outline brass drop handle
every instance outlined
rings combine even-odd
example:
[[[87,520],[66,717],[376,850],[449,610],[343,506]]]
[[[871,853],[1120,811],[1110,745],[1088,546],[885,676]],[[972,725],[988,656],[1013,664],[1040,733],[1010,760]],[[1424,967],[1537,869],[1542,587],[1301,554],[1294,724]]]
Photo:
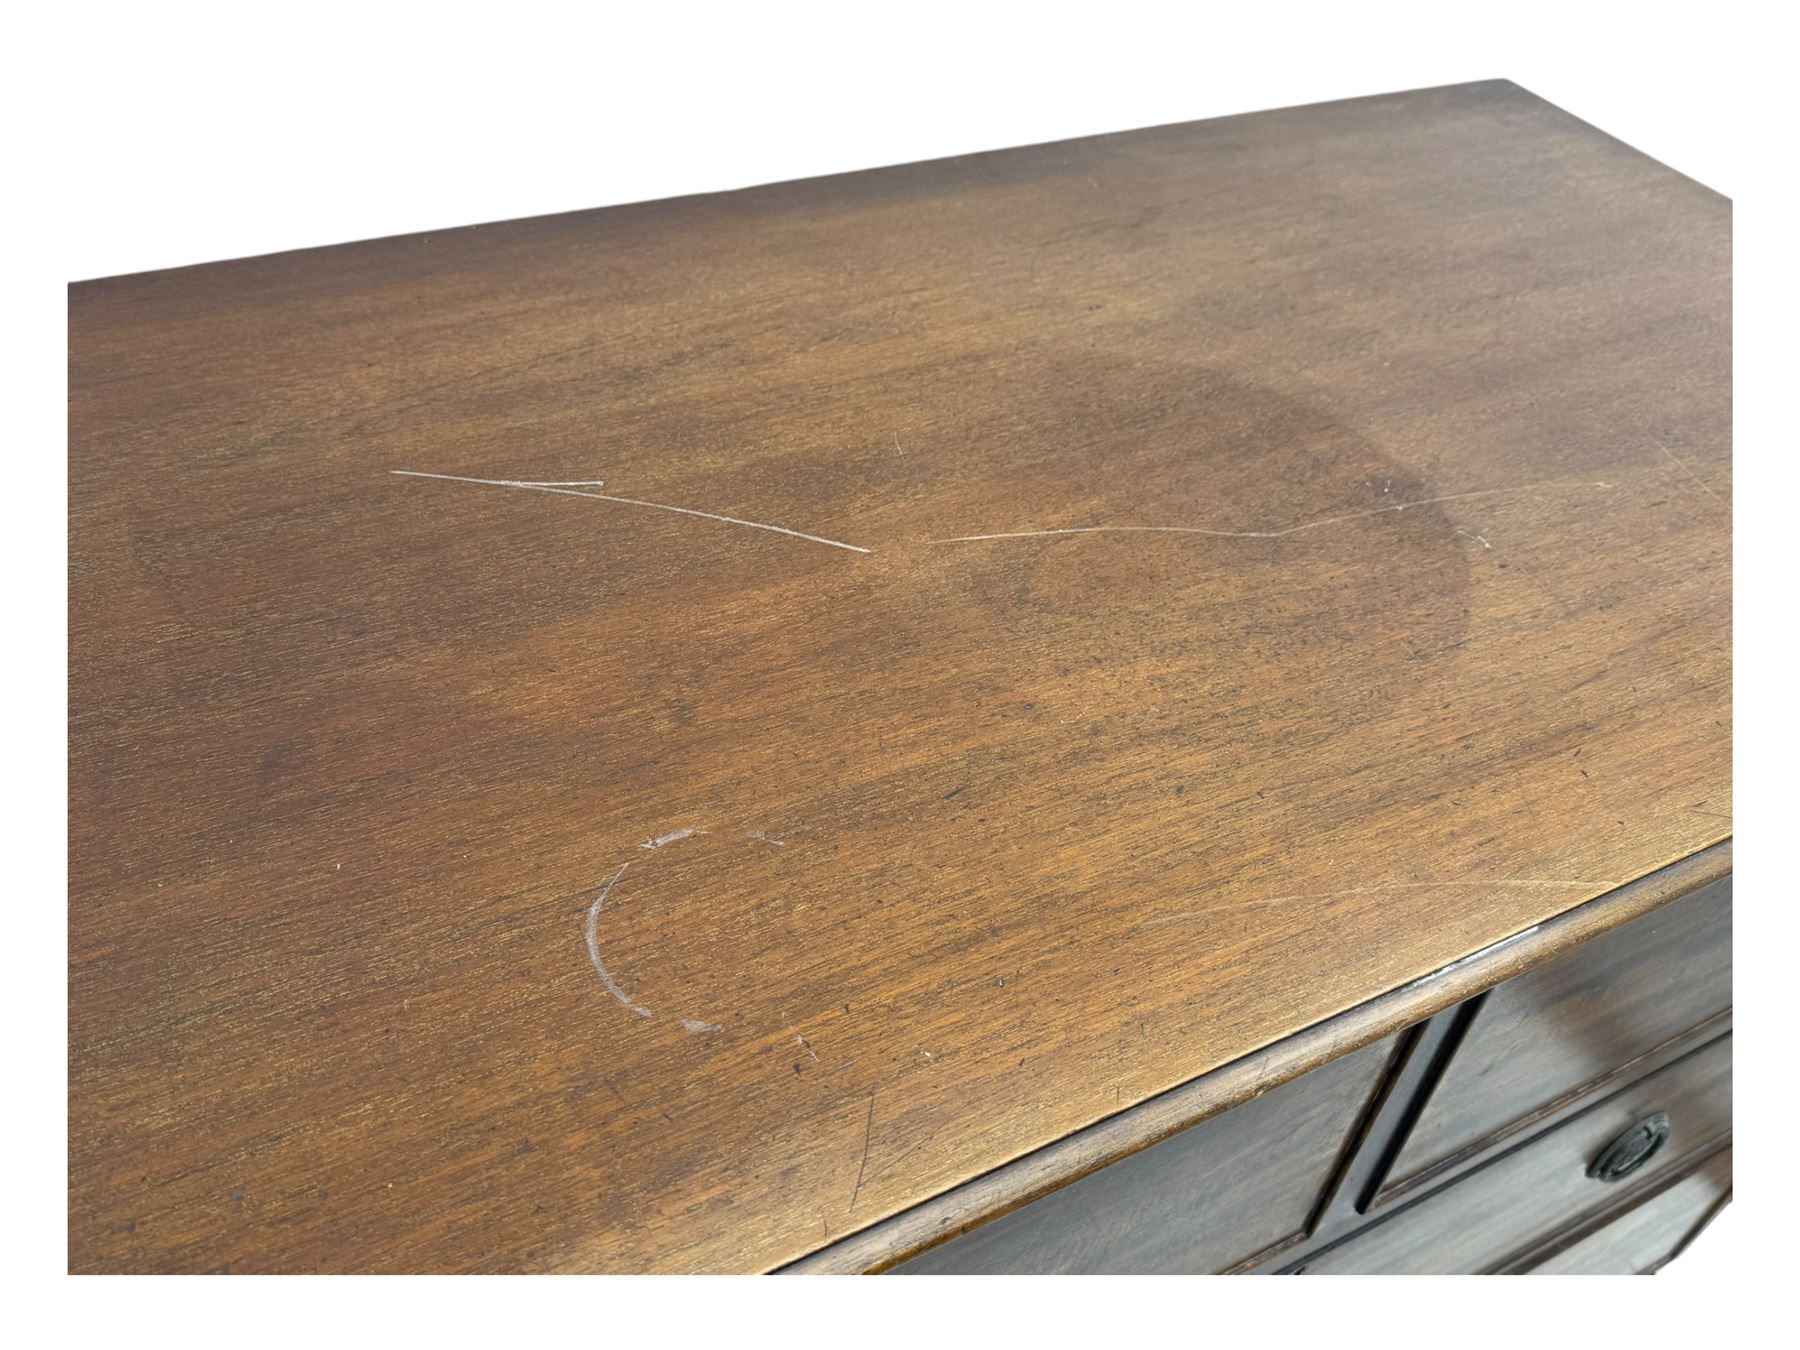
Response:
[[[1587,1176],[1605,1182],[1619,1181],[1636,1172],[1661,1150],[1671,1133],[1671,1118],[1665,1113],[1658,1112],[1641,1120],[1616,1138],[1597,1156],[1587,1169]]]

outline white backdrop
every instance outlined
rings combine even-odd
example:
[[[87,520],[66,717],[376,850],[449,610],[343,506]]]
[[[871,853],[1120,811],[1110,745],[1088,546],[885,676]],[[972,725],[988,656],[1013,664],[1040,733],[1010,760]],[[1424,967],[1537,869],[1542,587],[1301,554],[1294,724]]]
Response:
[[[272,25],[220,7],[175,18],[162,5],[118,10],[80,35],[80,56],[58,112],[66,142],[60,238],[65,280],[779,180],[1203,117],[1474,79],[1506,77],[1729,195],[1743,174],[1746,149],[1731,112],[1741,39],[1728,25],[1688,23],[1677,33],[1650,22],[1648,8],[1512,2],[1472,24],[1440,5],[1004,5],[912,3],[863,12],[846,5],[693,8],[540,6],[399,8],[323,2]]]

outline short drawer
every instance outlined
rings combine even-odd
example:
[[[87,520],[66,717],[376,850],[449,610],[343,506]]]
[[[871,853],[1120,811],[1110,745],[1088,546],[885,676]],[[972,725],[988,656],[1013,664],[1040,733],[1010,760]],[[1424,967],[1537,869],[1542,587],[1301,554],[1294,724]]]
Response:
[[[1480,1002],[1450,1062],[1390,1164],[1372,1208],[1377,1210],[1434,1174],[1473,1157],[1583,1093],[1634,1077],[1633,1062],[1687,1035],[1707,1036],[1706,1025],[1729,1010],[1731,999],[1731,879],[1724,878],[1496,988]]]
[[[1534,1274],[1649,1274],[1671,1259],[1728,1199],[1732,1182],[1731,1149],[1726,1146],[1654,1194],[1595,1228],[1583,1228],[1514,1268]]]
[[[1304,1273],[1475,1273],[1502,1265],[1520,1251],[1622,1201],[1727,1134],[1731,1124],[1731,1038],[1727,1034],[1586,1109],[1548,1133],[1506,1152],[1470,1175],[1414,1203],[1398,1208],[1369,1228],[1304,1260]],[[1668,1117],[1668,1134],[1659,1148],[1612,1182],[1590,1175],[1591,1166],[1637,1127],[1659,1116]],[[1612,1159],[1625,1169],[1633,1155],[1624,1147]]]
[[[895,1274],[1110,1273],[1209,1273],[1224,1270],[1304,1237],[1351,1134],[1378,1085],[1394,1047],[1391,1038],[1363,1048],[1083,1178],[895,1267]]]

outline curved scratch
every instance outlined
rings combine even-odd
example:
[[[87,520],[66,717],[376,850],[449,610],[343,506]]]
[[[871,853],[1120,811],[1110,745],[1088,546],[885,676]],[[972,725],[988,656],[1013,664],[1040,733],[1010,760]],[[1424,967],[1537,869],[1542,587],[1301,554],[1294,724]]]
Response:
[[[642,1019],[654,1018],[652,1010],[635,1003],[623,990],[608,972],[600,955],[597,943],[597,923],[606,898],[629,867],[628,863],[622,865],[604,885],[587,911],[585,930],[587,947],[591,962],[602,983],[612,996]]]

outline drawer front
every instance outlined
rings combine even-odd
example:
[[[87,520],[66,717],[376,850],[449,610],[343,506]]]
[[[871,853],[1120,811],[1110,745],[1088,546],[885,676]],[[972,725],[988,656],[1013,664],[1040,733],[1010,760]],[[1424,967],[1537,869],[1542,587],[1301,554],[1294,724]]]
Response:
[[[1559,959],[1497,987],[1481,1002],[1459,1046],[1391,1165],[1375,1207],[1432,1172],[1475,1152],[1649,1052],[1728,1010],[1731,999],[1731,879],[1726,878],[1587,943]]]
[[[895,1274],[1105,1273],[1208,1273],[1224,1270],[1304,1235],[1348,1139],[1380,1081],[1394,1046],[1391,1038],[1363,1048],[1070,1184],[896,1267]]]
[[[1304,1273],[1476,1273],[1504,1263],[1522,1250],[1655,1184],[1660,1175],[1681,1170],[1682,1161],[1726,1136],[1731,1124],[1731,1039],[1728,1034],[1601,1101],[1545,1134],[1504,1154],[1463,1179],[1415,1203],[1399,1208],[1361,1233],[1304,1261]],[[1588,1175],[1590,1167],[1636,1126],[1659,1115],[1667,1115],[1670,1128],[1664,1145],[1621,1179],[1609,1182]],[[1613,1156],[1622,1166],[1627,1150]]]
[[[1674,1256],[1729,1198],[1732,1181],[1731,1148],[1721,1150],[1659,1192],[1600,1227],[1572,1241],[1556,1243],[1554,1253],[1522,1267],[1534,1274],[1649,1274]]]

